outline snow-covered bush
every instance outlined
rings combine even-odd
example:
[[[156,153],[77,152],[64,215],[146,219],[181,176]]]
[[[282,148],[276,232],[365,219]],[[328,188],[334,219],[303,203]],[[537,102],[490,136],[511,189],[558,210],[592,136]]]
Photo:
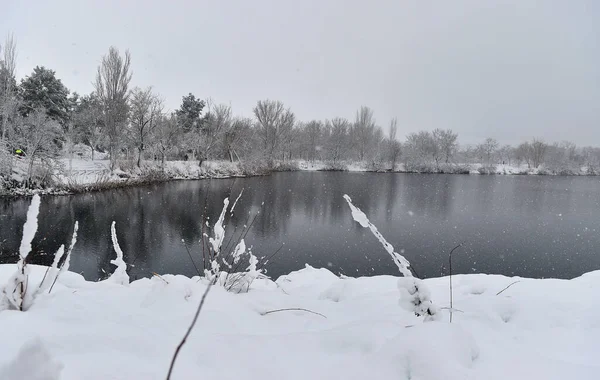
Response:
[[[494,167],[493,165],[491,166],[482,166],[477,169],[480,174],[488,175],[492,174],[496,174],[497,169],[495,165]]]
[[[23,228],[23,234],[19,252],[19,260],[17,264],[17,270],[2,289],[2,299],[0,302],[0,310],[11,308],[18,310],[24,311],[31,305],[33,298],[32,293],[28,289],[28,279],[29,271],[27,258],[32,249],[31,244],[38,228],[38,216],[41,201],[39,195],[34,195],[27,213],[26,221]]]
[[[31,250],[31,244],[37,231],[39,210],[41,201],[39,195],[34,195],[27,213],[27,218],[23,230],[23,234],[19,254],[20,258],[17,264],[17,270],[5,286],[1,289],[0,300],[0,310],[9,309],[14,309],[22,311],[26,311],[33,303],[36,297],[47,290],[50,291],[57,280],[60,274],[68,270],[70,262],[70,255],[77,240],[78,222],[76,221],[74,226],[74,230],[71,242],[65,256],[65,249],[64,244],[60,246],[55,255],[52,265],[48,269],[42,281],[36,290],[31,289],[29,278],[28,258]],[[63,256],[62,265],[59,265]]]
[[[401,305],[409,310],[413,311],[418,316],[425,316],[425,320],[431,320],[437,317],[437,309],[430,299],[430,293],[421,279],[414,277],[410,269],[410,264],[407,259],[395,251],[393,246],[388,242],[378,230],[376,226],[371,223],[365,213],[355,206],[348,195],[343,196],[351,210],[353,219],[363,227],[369,228],[372,233],[379,241],[395,263],[404,278],[399,279],[398,286],[402,294],[400,301]]]
[[[318,170],[321,171],[348,171],[348,167],[345,162],[333,161],[327,161],[323,167]]]
[[[281,172],[285,172],[298,171],[299,167],[297,161],[275,161],[273,165],[273,171]]]
[[[243,292],[248,292],[253,281],[258,278],[267,278],[263,273],[262,269],[258,268],[258,258],[252,253],[251,249],[247,249],[244,239],[240,238],[233,250],[226,255],[223,251],[223,244],[225,237],[225,219],[228,213],[232,217],[236,205],[242,194],[241,192],[227,213],[230,203],[228,198],[224,198],[223,207],[218,219],[213,226],[213,236],[208,238],[209,262],[210,267],[204,269],[204,277],[211,284],[218,284],[226,288],[226,290],[238,293]],[[249,264],[244,271],[238,271],[239,268],[247,259]]]

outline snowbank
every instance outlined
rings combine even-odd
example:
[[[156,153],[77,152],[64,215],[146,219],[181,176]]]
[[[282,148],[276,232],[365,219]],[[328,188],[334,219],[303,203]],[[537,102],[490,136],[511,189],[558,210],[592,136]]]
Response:
[[[256,280],[247,294],[232,294],[217,286],[211,290],[196,326],[179,356],[173,375],[173,379],[367,379],[596,379],[599,372],[600,308],[596,293],[600,283],[600,270],[572,280],[551,280],[516,279],[493,275],[453,275],[455,309],[453,323],[449,325],[446,310],[442,321],[426,322],[399,306],[398,277],[386,276],[341,279],[327,270],[308,267],[280,278],[276,281]],[[164,379],[174,350],[187,329],[206,285],[196,278],[168,275],[135,281],[128,285],[120,285],[110,281],[92,283],[71,272],[62,275],[51,294],[41,295],[27,312],[0,311],[0,379],[59,379],[83,379]],[[441,308],[448,305],[448,278],[424,280],[432,292],[432,298]],[[0,265],[0,283],[5,283],[15,270],[15,265]],[[30,287],[42,279],[45,267],[32,266]],[[300,310],[264,313],[282,308],[303,308],[323,315]],[[520,281],[498,295],[501,290],[514,281]],[[44,367],[49,375],[35,377]]]

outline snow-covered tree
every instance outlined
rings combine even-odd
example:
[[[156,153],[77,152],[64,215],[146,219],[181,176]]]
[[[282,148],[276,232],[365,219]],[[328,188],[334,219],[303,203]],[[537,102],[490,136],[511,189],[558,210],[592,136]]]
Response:
[[[491,138],[487,138],[483,143],[477,146],[477,150],[479,154],[482,164],[489,166],[495,164],[495,158],[499,144],[495,139]]]
[[[232,118],[231,107],[225,104],[214,105],[211,101],[207,101],[207,111],[204,117],[201,121],[200,126],[197,130],[197,135],[196,137],[198,153],[199,167],[205,160],[209,159],[217,148],[220,141],[222,141],[222,137],[225,132],[231,129]]]
[[[175,111],[177,117],[178,123],[184,132],[189,132],[196,128],[200,126],[202,112],[206,104],[204,100],[198,99],[191,92],[187,96],[183,96],[181,105],[179,109]]]
[[[533,139],[531,146],[531,151],[532,161],[534,168],[538,168],[544,161],[544,157],[545,157],[548,146],[546,143],[541,140],[537,139]]]
[[[432,134],[433,139],[436,146],[434,157],[435,161],[438,166],[440,162],[449,163],[455,153],[458,146],[457,141],[458,135],[449,129],[447,130],[435,129]]]
[[[236,117],[224,127],[226,127],[223,133],[223,149],[226,156],[232,163],[236,157],[239,161],[240,158],[238,153],[242,150],[242,140],[246,138],[250,138],[252,124],[252,120],[248,118]]]
[[[341,118],[334,118],[329,122],[330,130],[330,134],[326,144],[327,154],[327,158],[335,165],[340,161],[346,159],[349,148],[349,138],[348,134],[350,129],[350,123],[347,119]]]
[[[79,141],[89,146],[91,150],[91,157],[94,161],[95,151],[106,141],[104,131],[104,118],[102,105],[94,92],[89,95],[81,97],[80,101],[75,110],[73,117],[73,123]]]
[[[393,118],[390,123],[389,134],[387,142],[388,150],[388,159],[391,165],[391,170],[394,171],[396,167],[397,161],[399,160],[401,153],[401,143],[397,139],[397,133],[398,127],[396,118]]]
[[[153,93],[151,87],[144,89],[137,87],[132,90],[130,97],[130,136],[131,140],[138,151],[137,162],[138,169],[140,167],[144,151],[150,144],[150,140],[161,116],[163,111],[163,103],[159,96]]]
[[[21,114],[25,117],[37,109],[44,109],[50,118],[59,122],[62,126],[66,126],[69,118],[69,114],[70,106],[68,97],[69,91],[56,76],[54,71],[37,65],[30,76],[26,77],[21,81],[20,90],[22,101],[20,109]]]
[[[0,60],[0,140],[6,140],[10,124],[10,117],[14,114],[20,103],[17,99],[16,68],[16,43],[11,33],[6,38],[4,45],[0,47],[0,53],[2,53]]]
[[[254,114],[257,120],[257,124],[264,151],[266,157],[271,161],[275,158],[281,145],[284,136],[291,133],[295,122],[295,114],[288,108],[286,109],[283,103],[279,101],[262,100],[257,103],[254,109]]]
[[[155,138],[154,141],[154,145],[161,157],[161,164],[164,170],[164,166],[167,153],[176,146],[180,137],[180,129],[177,123],[177,117],[174,113],[170,116],[161,115],[156,122],[156,127],[154,131]]]
[[[110,153],[111,169],[115,169],[119,148],[120,148],[127,123],[128,114],[129,86],[132,76],[130,69],[131,59],[129,51],[125,51],[125,55],[121,56],[117,48],[110,46],[108,54],[103,56],[97,71],[96,80],[94,84],[96,95],[102,107],[104,122],[104,132],[107,138]]]
[[[32,179],[34,165],[37,160],[41,160],[54,158],[59,149],[56,142],[62,131],[58,122],[48,116],[47,112],[42,108],[38,108],[29,113],[27,117],[23,119],[22,123],[19,128],[17,142],[23,148],[27,156],[28,162],[28,180]]]
[[[358,160],[362,161],[367,158],[367,154],[372,147],[375,141],[374,135],[376,127],[376,123],[374,117],[374,113],[372,109],[363,105],[358,112],[357,110],[355,121],[350,132],[353,147],[356,151]]]
[[[405,152],[404,156],[407,169],[412,170],[421,170],[422,167],[430,165],[435,161],[435,157],[438,157],[438,147],[431,133],[427,131],[422,131],[415,133],[411,133],[407,136],[405,144],[404,143]]]

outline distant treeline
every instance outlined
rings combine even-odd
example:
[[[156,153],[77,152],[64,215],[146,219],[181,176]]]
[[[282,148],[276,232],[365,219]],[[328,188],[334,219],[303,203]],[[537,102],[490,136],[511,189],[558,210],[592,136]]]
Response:
[[[69,152],[76,143],[88,145],[93,158],[93,151],[108,151],[112,168],[116,167],[119,159],[133,159],[139,167],[144,159],[167,160],[197,160],[201,166],[204,160],[223,159],[234,161],[260,160],[270,167],[274,162],[298,159],[327,162],[334,168],[348,162],[360,161],[373,170],[396,169],[402,162],[405,170],[428,171],[474,163],[489,167],[499,164],[526,165],[530,168],[546,167],[558,172],[578,172],[583,167],[595,173],[600,167],[600,148],[576,147],[571,141],[549,144],[538,138],[517,146],[500,146],[496,140],[489,138],[475,146],[459,146],[457,134],[450,130],[423,131],[409,134],[403,142],[397,140],[398,124],[395,118],[384,127],[377,123],[370,107],[360,107],[353,120],[340,117],[329,120],[299,121],[290,108],[275,100],[259,100],[254,108],[252,118],[235,117],[230,106],[202,99],[191,93],[183,97],[180,107],[173,112],[165,112],[163,99],[151,88],[131,88],[131,56],[127,50],[123,55],[114,46],[102,57],[94,82],[95,91],[86,95],[71,93],[56,76],[53,70],[39,66],[18,83],[15,78],[16,44],[10,35],[0,50],[0,142],[2,146],[0,158],[0,176],[10,174],[13,153],[20,148],[29,160],[29,177],[33,173],[34,165],[49,165],[60,152]]]

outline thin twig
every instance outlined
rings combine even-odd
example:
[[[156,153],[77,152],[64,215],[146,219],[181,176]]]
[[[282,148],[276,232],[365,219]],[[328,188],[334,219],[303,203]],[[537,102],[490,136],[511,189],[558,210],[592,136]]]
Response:
[[[450,323],[452,322],[453,310],[454,310],[453,305],[453,298],[452,277],[452,255],[455,250],[459,248],[464,244],[460,243],[450,251],[449,256],[449,278],[450,298]]]
[[[134,267],[134,265],[137,259],[141,256],[142,250],[140,250],[135,256],[134,258],[130,264],[128,264],[130,267]]]
[[[465,312],[459,309],[454,309],[447,307],[443,307],[439,309],[445,310],[449,310],[453,312],[453,311],[457,311],[463,313]]]
[[[169,284],[169,282],[157,273],[156,272],[152,272],[152,275],[155,276],[163,281],[167,284]]]
[[[206,217],[208,198],[208,193],[207,186],[205,186],[205,194],[203,210],[202,218],[201,233],[202,252],[203,262],[203,269],[206,269],[206,263],[205,242],[205,229]]]
[[[324,315],[320,313],[312,311],[307,309],[301,308],[286,308],[282,309],[279,309],[262,312],[261,315],[265,315],[278,312],[287,311],[303,311],[317,315],[327,319],[328,318]]]
[[[212,285],[209,283],[202,297],[191,324],[183,338],[177,347],[173,356],[166,379],[166,380],[170,380],[174,365],[178,355],[182,347],[185,343],[196,323],[208,293]]]
[[[48,293],[50,294],[53,289],[54,286],[57,281],[60,273],[60,271],[55,278],[50,288],[49,289]],[[60,269],[59,267],[59,270],[62,269],[62,265]]]
[[[288,291],[284,291],[286,290],[276,282],[274,280],[273,282],[284,294],[288,295],[290,294],[286,292]]]
[[[250,230],[250,229],[253,225],[258,215],[258,212],[254,217],[252,221],[246,230],[242,238],[243,239],[245,239],[247,235]]]
[[[283,242],[280,247],[262,263],[261,264],[261,268],[265,268],[264,267],[276,254],[280,252],[284,245]]]
[[[509,288],[513,285],[520,282],[520,280],[517,280],[510,284],[506,287],[497,293],[496,295],[499,295],[500,294]]]
[[[199,269],[196,265],[194,261],[190,251],[185,241],[185,240],[182,239],[182,241],[185,247],[189,257],[199,277],[202,277],[202,275],[199,270]]]
[[[38,289],[42,287],[41,286],[43,283],[51,267],[49,265],[46,270],[42,280],[38,286]]]

